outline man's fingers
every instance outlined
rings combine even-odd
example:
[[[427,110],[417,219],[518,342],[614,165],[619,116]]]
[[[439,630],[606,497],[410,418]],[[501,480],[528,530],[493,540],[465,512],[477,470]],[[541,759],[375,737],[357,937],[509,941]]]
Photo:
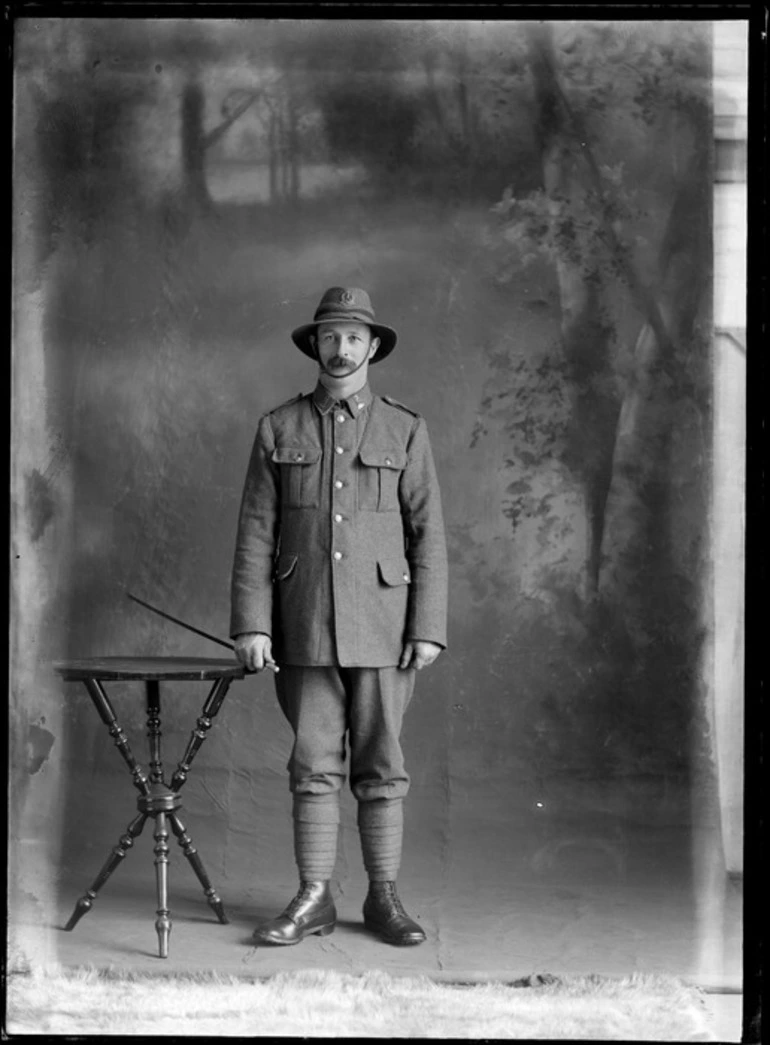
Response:
[[[271,671],[280,671],[280,669],[273,659],[269,659],[262,653],[258,650],[252,649],[236,650],[236,654],[240,664],[249,671],[264,671],[265,668],[270,668]]]
[[[256,652],[254,658],[254,666],[253,670],[259,672],[268,669],[276,673],[280,670],[278,666],[272,658],[270,654],[266,652]]]
[[[270,639],[267,639],[263,648],[263,667],[267,668],[274,672],[278,672],[279,669],[273,658],[272,651],[272,644]]]
[[[421,670],[434,662],[440,651],[431,644],[412,643],[410,642],[405,644],[399,664],[400,669],[412,668],[416,670]]]
[[[268,669],[276,673],[280,670],[277,664],[272,659],[268,659],[266,655],[262,654],[258,654],[253,657],[254,662],[253,671],[260,672],[266,669]]]
[[[253,658],[251,652],[248,648],[238,647],[240,648],[236,648],[236,657],[241,665],[248,670],[252,671],[254,670],[253,663]]]
[[[279,668],[273,659],[270,641],[264,644],[258,641],[242,645],[236,645],[235,651],[238,661],[250,672],[260,672],[267,668],[274,672],[278,672]]]
[[[421,670],[425,667],[429,666],[437,659],[439,651],[434,649],[429,646],[425,648],[421,646],[417,646],[415,650],[413,666],[416,670]]]

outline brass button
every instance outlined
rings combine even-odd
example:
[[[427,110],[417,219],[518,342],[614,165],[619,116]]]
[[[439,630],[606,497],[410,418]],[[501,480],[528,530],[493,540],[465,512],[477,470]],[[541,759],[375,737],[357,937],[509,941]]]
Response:
[[[385,464],[389,466],[393,463],[392,462],[391,458],[386,458],[385,460]]]
[[[334,516],[335,522],[339,523],[343,521],[343,517],[341,514],[337,514]]]
[[[300,461],[304,458],[302,453],[296,453],[295,456],[295,460]]]
[[[338,561],[342,559],[342,553],[338,551],[335,551],[333,555],[334,559]]]
[[[344,422],[346,417],[342,414],[338,414],[336,420],[340,423]]]
[[[404,581],[408,581],[409,579],[409,574],[405,573],[404,572],[403,577]]]
[[[344,448],[338,445],[335,449],[337,454],[341,454],[344,453]]]
[[[344,485],[343,481],[337,479],[334,483],[334,487],[337,489],[341,489]]]
[[[357,409],[359,410],[363,409],[365,404],[363,403],[358,403],[357,405]]]

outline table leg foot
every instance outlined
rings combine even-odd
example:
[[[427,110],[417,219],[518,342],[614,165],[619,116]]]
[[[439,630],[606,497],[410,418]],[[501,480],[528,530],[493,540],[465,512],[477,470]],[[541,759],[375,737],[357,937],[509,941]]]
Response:
[[[88,891],[84,896],[79,899],[71,916],[65,927],[65,931],[72,931],[82,917],[90,910],[93,905],[93,901],[96,897],[92,891]]]
[[[230,924],[223,907],[222,901],[215,895],[207,897],[209,904],[215,913],[220,923],[224,925]]]
[[[170,919],[167,914],[158,917],[155,923],[156,932],[158,937],[159,949],[159,957],[164,959],[168,957],[168,945],[172,924]]]

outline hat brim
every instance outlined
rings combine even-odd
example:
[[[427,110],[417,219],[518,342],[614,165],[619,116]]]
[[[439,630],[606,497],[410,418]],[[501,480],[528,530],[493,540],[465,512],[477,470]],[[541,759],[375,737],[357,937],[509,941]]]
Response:
[[[381,361],[391,353],[397,342],[397,335],[395,330],[385,325],[361,320],[371,329],[372,335],[380,339],[380,344],[370,363],[374,364]],[[323,322],[329,323],[334,319],[326,318],[320,321],[309,323],[294,330],[291,335],[292,341],[303,353],[312,359],[316,360],[316,353],[309,339],[310,335],[315,333],[317,327]],[[347,316],[340,322],[359,322]]]

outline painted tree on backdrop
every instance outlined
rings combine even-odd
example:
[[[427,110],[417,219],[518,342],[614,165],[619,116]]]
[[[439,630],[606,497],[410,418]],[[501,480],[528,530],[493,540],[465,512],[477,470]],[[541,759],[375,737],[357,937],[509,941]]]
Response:
[[[301,122],[308,103],[302,48],[292,48],[290,29],[273,26],[268,33],[259,22],[242,24],[226,20],[152,20],[74,19],[67,25],[46,24],[44,33],[25,37],[25,51],[47,72],[40,93],[41,119],[46,131],[41,140],[55,204],[62,193],[60,173],[87,181],[88,170],[110,163],[115,183],[105,182],[105,169],[80,200],[80,209],[87,221],[104,213],[119,198],[124,209],[131,205],[131,196],[154,199],[149,177],[161,165],[166,196],[181,217],[213,212],[205,168],[212,151],[245,114],[254,110],[267,142],[271,201],[296,201],[300,195]],[[164,155],[147,162],[148,131],[163,126],[170,138],[177,137],[178,149],[169,148],[165,141],[152,147]]]
[[[588,646],[582,652],[600,689],[601,666],[616,665],[604,678],[608,702],[623,699],[628,733],[663,701],[677,720],[671,735],[686,741],[700,637],[698,579],[703,577],[707,440],[710,250],[710,169],[709,36],[706,26],[650,23],[640,28],[589,24],[529,25],[525,41],[543,186],[516,199],[511,186],[496,207],[503,247],[498,280],[511,282],[544,257],[552,267],[561,315],[561,344],[546,362],[521,363],[512,375],[503,367],[495,378],[497,394],[515,403],[506,428],[513,445],[509,463],[518,470],[507,509],[515,526],[522,517],[540,516],[547,523],[550,510],[522,471],[522,455],[535,472],[544,459],[555,455],[571,474],[583,499],[588,535],[580,602],[556,569],[542,572],[543,587],[563,592],[560,613],[576,612],[589,629]],[[544,422],[541,410],[550,403],[552,418]]]
[[[254,111],[261,131],[254,139],[264,138],[266,144],[270,204],[296,204],[301,196],[301,176],[303,161],[312,149],[312,135],[308,133],[307,118],[318,107],[312,77],[308,73],[317,45],[317,30],[298,24],[257,20],[237,21],[176,22],[164,37],[152,32],[150,49],[184,71],[180,113],[181,119],[183,201],[189,210],[213,211],[206,176],[207,157],[236,121],[249,111]],[[207,91],[220,97],[220,121],[212,125],[211,118],[206,119]],[[212,73],[221,79],[216,89],[207,88]],[[221,83],[222,72],[227,72],[227,87]]]
[[[163,599],[162,582],[173,588],[180,543],[190,524],[189,504],[174,491],[175,462],[199,439],[200,425],[189,374],[191,331],[202,296],[198,270],[184,261],[191,233],[204,237],[213,225],[204,219],[212,213],[204,169],[205,154],[260,97],[260,83],[244,60],[261,46],[259,38],[239,36],[234,22],[210,23],[205,30],[193,20],[105,19],[52,19],[26,26],[17,52],[20,72],[32,102],[36,156],[26,173],[40,183],[35,218],[41,261],[53,250],[57,256],[47,283],[46,310],[57,352],[51,354],[59,427],[75,453],[74,481],[77,502],[87,516],[88,506],[121,505],[106,517],[103,542],[116,550],[114,572],[120,577],[123,554],[137,586]],[[84,539],[73,554],[78,583],[114,608],[114,591],[106,588],[104,563]],[[128,366],[129,359],[145,369],[146,385],[140,402],[130,400],[131,379],[126,381],[120,423],[105,425],[104,418],[119,391],[119,382],[100,388],[105,375]],[[215,84],[223,106],[218,120],[204,102],[216,65],[225,65],[229,77]],[[155,539],[143,547],[136,537],[151,516]],[[186,398],[187,411],[178,410],[178,398]],[[125,490],[134,487],[135,495],[125,500]],[[176,534],[177,541],[163,541],[166,534]]]

